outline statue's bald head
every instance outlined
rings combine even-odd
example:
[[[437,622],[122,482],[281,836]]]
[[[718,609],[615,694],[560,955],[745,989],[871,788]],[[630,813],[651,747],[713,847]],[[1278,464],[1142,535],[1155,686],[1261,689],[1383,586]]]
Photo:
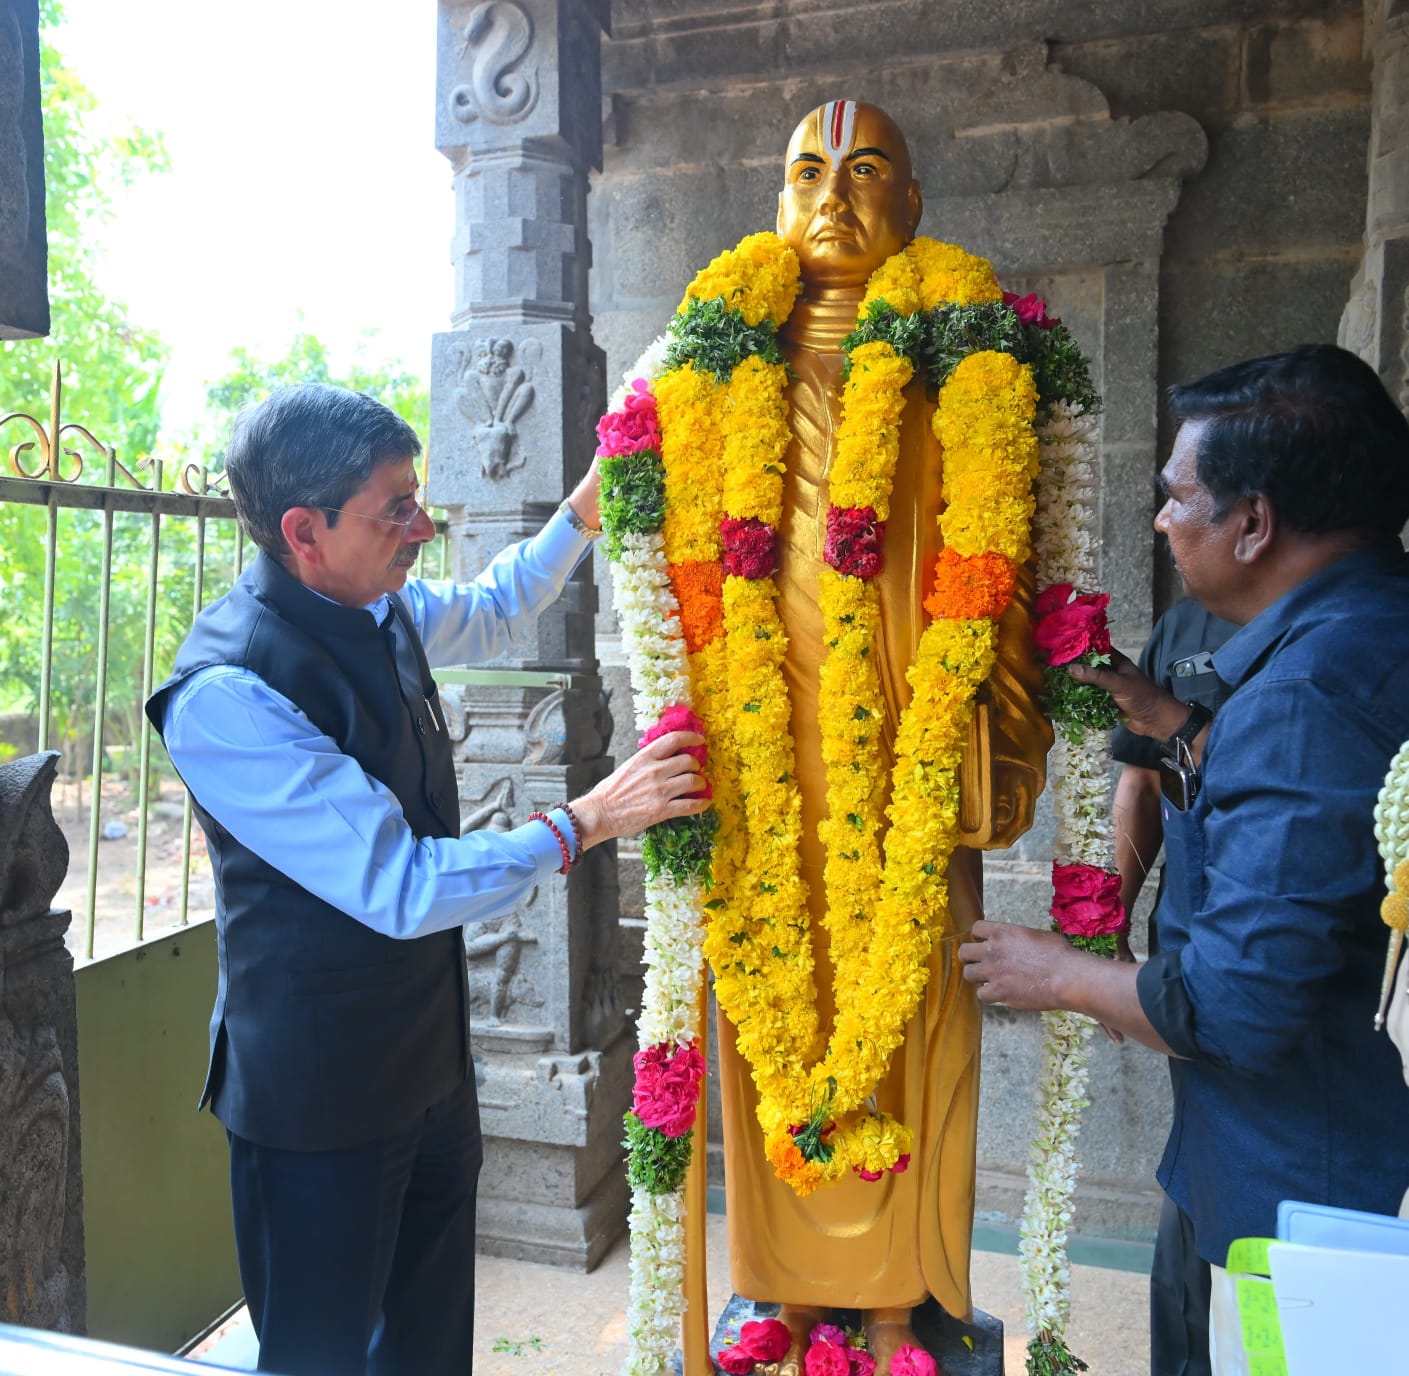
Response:
[[[779,197],[778,232],[799,255],[805,283],[839,287],[861,285],[879,265],[913,238],[922,213],[922,202],[905,139],[892,118],[876,106],[852,101],[833,101],[812,111],[797,126],[787,148],[784,188]]]

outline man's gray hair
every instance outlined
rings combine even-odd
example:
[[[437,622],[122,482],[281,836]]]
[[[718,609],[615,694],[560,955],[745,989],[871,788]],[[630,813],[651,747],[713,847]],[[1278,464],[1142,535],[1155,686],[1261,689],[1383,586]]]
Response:
[[[262,401],[243,408],[236,420],[225,462],[237,515],[251,539],[263,550],[281,563],[291,554],[279,525],[285,512],[296,506],[323,508],[331,527],[339,519],[337,512],[383,462],[417,457],[422,447],[413,429],[390,409],[368,395],[325,384],[304,384],[278,389]]]

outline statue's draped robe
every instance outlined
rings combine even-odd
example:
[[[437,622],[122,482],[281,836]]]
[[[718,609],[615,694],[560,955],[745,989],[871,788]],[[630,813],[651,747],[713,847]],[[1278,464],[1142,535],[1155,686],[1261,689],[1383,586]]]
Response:
[[[909,1170],[868,1183],[855,1176],[802,1198],[773,1176],[755,1114],[756,1092],[727,1017],[718,1020],[732,1288],[747,1299],[864,1309],[917,1305],[930,1293],[953,1315],[969,1315],[969,1258],[973,1213],[981,1012],[973,990],[961,977],[956,947],[982,909],[980,852],[960,847],[949,861],[950,927],[931,952],[927,991],[876,1095],[878,1107],[916,1129]],[[794,438],[787,455],[778,607],[790,641],[785,662],[803,815],[802,872],[809,888],[822,1028],[830,1029],[834,1002],[825,930],[824,854],[816,832],[827,805],[817,706],[823,628],[817,593],[841,385],[840,340],[856,317],[855,296],[829,303],[800,302],[782,337],[794,377],[788,391]],[[909,385],[879,585],[883,616],[878,658],[886,710],[884,742],[888,774],[899,716],[911,695],[905,677],[926,622],[922,606],[942,540],[935,520],[942,508],[940,450],[928,424],[934,408],[918,379]],[[965,766],[964,830],[986,841],[996,815],[1000,832],[1015,814],[1030,822],[1031,800],[1040,789],[1050,733],[1033,705],[1038,681],[1031,659],[1026,607],[1014,605],[1000,632],[1000,664],[984,691]],[[1019,779],[1019,801],[1003,797],[1003,777]]]

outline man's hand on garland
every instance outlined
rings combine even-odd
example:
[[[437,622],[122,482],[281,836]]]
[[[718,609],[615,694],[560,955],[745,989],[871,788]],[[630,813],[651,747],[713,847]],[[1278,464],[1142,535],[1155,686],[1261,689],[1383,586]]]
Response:
[[[1118,651],[1111,650],[1111,667],[1101,668],[1075,662],[1066,666],[1073,680],[1103,689],[1110,694],[1130,730],[1137,734],[1162,740],[1169,739],[1189,715],[1189,708],[1170,692],[1161,688],[1143,674],[1134,662]]]

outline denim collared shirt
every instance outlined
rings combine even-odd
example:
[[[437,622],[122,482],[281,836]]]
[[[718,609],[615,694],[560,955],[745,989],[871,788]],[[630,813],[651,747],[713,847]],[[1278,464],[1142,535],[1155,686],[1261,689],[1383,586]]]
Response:
[[[1215,669],[1233,691],[1212,724],[1202,763],[1203,790],[1188,813],[1163,805],[1167,883],[1158,913],[1161,949],[1140,971],[1137,985],[1145,1014],[1181,1060],[1172,1060],[1173,1123],[1158,1177],[1168,1194],[1192,1218],[1199,1255],[1220,1266],[1237,1236],[1275,1236],[1276,1204],[1289,1198],[1394,1214],[1409,1179],[1409,1093],[1394,1046],[1372,1027],[1388,933],[1378,914],[1386,883],[1373,832],[1373,809],[1392,755],[1409,736],[1409,559],[1392,544],[1348,556],[1293,589],[1235,634],[1214,656]]]

